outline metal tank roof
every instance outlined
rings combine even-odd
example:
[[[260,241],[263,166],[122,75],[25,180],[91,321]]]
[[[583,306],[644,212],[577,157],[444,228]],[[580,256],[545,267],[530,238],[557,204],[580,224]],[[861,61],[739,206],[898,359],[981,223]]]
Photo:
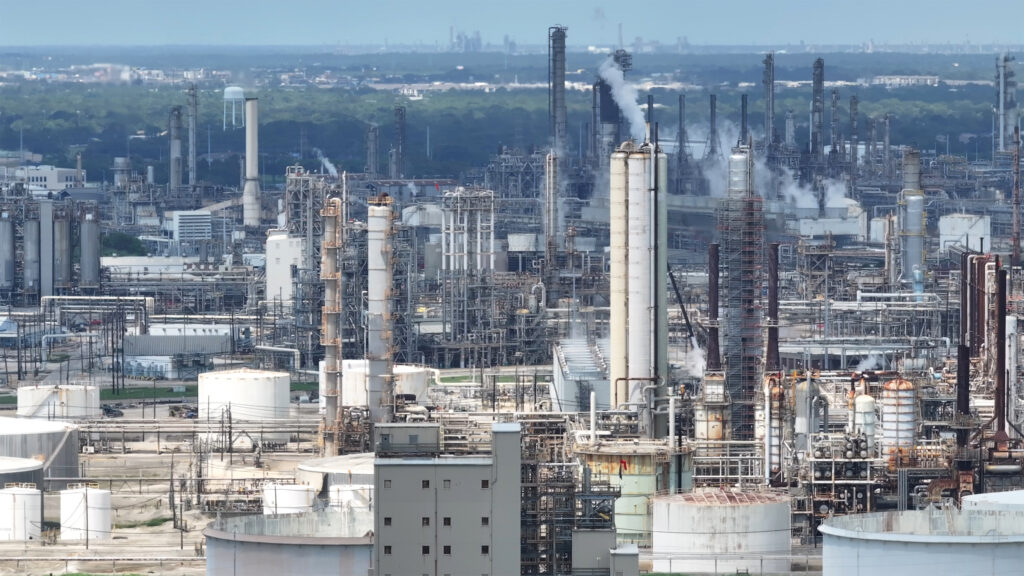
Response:
[[[707,506],[737,506],[778,503],[784,503],[789,501],[789,496],[767,492],[737,492],[711,489],[713,490],[700,490],[689,493],[672,494],[658,497],[658,501],[675,501],[688,504]]]
[[[44,462],[30,458],[23,458],[0,456],[0,475],[32,471],[42,469]]]
[[[59,432],[63,432],[70,429],[72,430],[77,428],[74,424],[58,421],[53,421],[34,419],[28,419],[4,417],[0,417],[0,436],[7,435],[22,435],[41,434]]]
[[[244,92],[243,88],[236,86],[229,86],[224,89],[224,100],[244,100]]]

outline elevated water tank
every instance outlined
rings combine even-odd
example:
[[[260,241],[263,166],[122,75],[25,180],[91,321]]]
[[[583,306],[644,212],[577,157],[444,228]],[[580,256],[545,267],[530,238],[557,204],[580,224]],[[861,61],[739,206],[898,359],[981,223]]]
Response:
[[[95,386],[76,385],[58,386],[32,385],[19,387],[17,393],[18,402],[17,415],[24,418],[39,418],[52,420],[92,419],[102,417],[99,388]]]
[[[111,501],[111,495],[110,491],[87,486],[77,486],[61,491],[60,498],[61,540],[104,540],[112,538]]]
[[[790,569],[791,533],[791,511],[789,497],[771,493],[732,492],[713,489],[655,497],[653,501],[653,552],[655,572],[732,574],[746,570],[751,574],[788,573]]]
[[[229,410],[232,421],[250,421],[255,422],[288,418],[290,406],[290,377],[288,373],[257,370],[245,368],[203,373],[198,376],[198,416],[200,420],[217,420],[226,416]],[[263,439],[272,442],[288,442],[290,435],[285,432],[262,434]],[[249,426],[249,431],[255,438],[258,427]]]
[[[263,511],[264,515],[281,514],[295,514],[311,511],[316,497],[315,487],[299,484],[288,484],[268,483],[263,486]]]
[[[39,538],[41,532],[42,518],[42,493],[37,489],[28,484],[0,489],[0,541],[16,541],[35,540]]]

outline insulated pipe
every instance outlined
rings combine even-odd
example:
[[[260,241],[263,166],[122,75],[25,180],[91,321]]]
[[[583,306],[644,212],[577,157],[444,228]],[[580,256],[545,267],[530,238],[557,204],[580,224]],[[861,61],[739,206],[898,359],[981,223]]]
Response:
[[[591,446],[596,445],[597,441],[596,419],[597,417],[597,399],[595,390],[590,390],[590,436],[589,441]]]
[[[996,347],[996,380],[995,403],[995,415],[997,423],[997,431],[1006,431],[1006,339],[1006,325],[1007,303],[1006,297],[1007,285],[1007,270],[999,267],[997,274]]]
[[[708,318],[707,371],[721,371],[721,362],[719,344],[719,252],[719,246],[716,242],[709,245],[709,261],[708,294],[709,302]]]
[[[960,344],[957,349],[957,371],[956,394],[956,407],[957,415],[965,418],[969,416],[970,412],[970,383],[969,379],[970,369],[970,350],[968,346],[964,344]],[[968,430],[961,428],[957,430],[957,441],[958,447],[963,448],[967,445]]]

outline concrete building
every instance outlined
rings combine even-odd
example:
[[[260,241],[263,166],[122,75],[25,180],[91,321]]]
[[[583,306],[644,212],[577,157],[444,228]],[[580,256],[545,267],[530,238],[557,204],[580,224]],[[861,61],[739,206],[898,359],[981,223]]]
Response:
[[[492,427],[492,452],[490,456],[449,456],[440,454],[440,426],[428,424],[378,424],[375,428],[376,459],[374,484],[377,497],[374,520],[376,575],[381,576],[429,575],[434,576],[474,575],[495,576],[520,573],[520,424],[495,423]]]
[[[294,288],[293,281],[295,270],[302,265],[303,249],[303,242],[301,238],[292,237],[284,230],[271,230],[268,234],[266,245],[266,296],[269,301],[276,302],[289,309],[292,305]]]
[[[77,172],[76,168],[60,168],[50,165],[37,165],[18,168],[15,173],[15,178],[34,188],[40,188],[55,192],[75,187]],[[81,173],[81,182],[86,182],[84,169]]]
[[[172,221],[172,231],[174,239],[179,242],[189,242],[206,240],[210,240],[212,236],[212,214],[208,211],[174,211]]]

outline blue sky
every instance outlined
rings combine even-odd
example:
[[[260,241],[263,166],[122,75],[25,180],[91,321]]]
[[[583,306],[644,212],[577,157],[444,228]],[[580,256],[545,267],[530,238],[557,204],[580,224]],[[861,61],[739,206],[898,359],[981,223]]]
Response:
[[[154,45],[179,44],[288,45],[341,45],[421,43],[447,45],[450,27],[467,32],[479,30],[484,40],[500,44],[505,33],[521,44],[544,44],[548,25],[568,25],[570,45],[616,44],[620,21],[627,45],[637,36],[669,43],[682,36],[697,44],[773,44],[805,42],[809,44],[855,44],[873,40],[878,43],[1023,43],[1021,27],[1024,22],[1024,0],[974,0],[969,2],[945,0],[654,0],[642,1],[565,0],[275,0],[0,0],[0,45]]]

